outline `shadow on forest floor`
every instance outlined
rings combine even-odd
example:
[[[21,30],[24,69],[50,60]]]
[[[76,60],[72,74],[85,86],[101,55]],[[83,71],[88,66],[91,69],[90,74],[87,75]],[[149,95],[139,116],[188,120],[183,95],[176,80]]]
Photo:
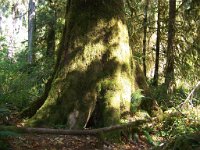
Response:
[[[139,136],[138,140],[134,142],[134,140],[128,140],[124,138],[122,138],[121,142],[112,142],[104,141],[100,140],[100,138],[93,136],[81,135],[83,136],[63,135],[54,135],[40,134],[42,135],[36,134],[20,134],[8,132],[4,134],[8,136],[2,136],[3,131],[0,131],[0,150],[149,150],[152,146],[147,142],[145,138],[141,136],[142,137]],[[16,126],[23,126],[23,124],[21,124],[22,120],[18,119],[17,118],[18,112],[15,110],[14,112],[10,112],[9,116],[7,116],[8,118],[2,122],[0,117],[0,125],[4,125],[5,126],[9,125]]]
[[[44,150],[44,149],[49,150],[147,150],[151,148],[148,144],[141,140],[139,142],[135,143],[129,143],[131,142],[126,143],[122,142],[123,143],[112,143],[106,142],[106,143],[101,141],[97,138],[92,136],[79,136],[63,135],[57,136],[59,135],[27,135],[27,134],[22,136],[13,138],[9,138],[7,141],[9,142],[10,149],[17,150]]]

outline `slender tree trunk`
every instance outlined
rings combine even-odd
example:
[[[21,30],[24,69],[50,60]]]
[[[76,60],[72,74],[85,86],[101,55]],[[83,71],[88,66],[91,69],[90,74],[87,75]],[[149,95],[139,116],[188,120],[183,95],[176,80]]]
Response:
[[[1,12],[0,13],[0,36],[2,36],[3,32],[2,28],[3,16]],[[2,42],[1,40],[0,42],[0,50],[2,50],[3,49]]]
[[[158,10],[157,25],[157,32],[156,47],[156,52],[155,63],[155,67],[154,76],[153,85],[156,86],[158,85],[159,69],[159,60],[160,46],[160,10],[161,12],[160,7],[160,0],[158,0]]]
[[[55,49],[56,32],[55,25],[56,27],[56,19],[54,19],[51,23],[51,25],[49,26],[47,38],[47,48],[46,55],[49,57],[54,57]],[[54,13],[54,17],[56,17],[55,11]]]
[[[2,22],[3,16],[1,12],[0,13],[0,36],[2,33]]]
[[[169,3],[169,12],[168,29],[168,40],[167,55],[166,70],[165,79],[166,91],[169,95],[170,94],[173,92],[174,84],[175,84],[174,77],[174,54],[175,46],[174,48],[175,30],[175,25],[176,9],[176,0],[170,0]]]
[[[146,78],[146,45],[147,31],[147,18],[148,10],[149,0],[146,0],[146,2],[144,11],[144,15],[143,26],[144,30],[143,45],[143,71]]]
[[[66,17],[66,24],[64,32],[64,36],[62,40],[61,49],[59,49],[57,66],[55,70],[55,75],[53,79],[47,96],[44,103],[35,114],[28,122],[29,125],[48,125],[63,124],[70,128],[85,128],[93,113],[98,111],[99,115],[96,119],[96,126],[107,126],[119,123],[121,114],[130,110],[131,93],[134,92],[137,87],[134,74],[135,66],[132,60],[132,54],[129,45],[128,31],[125,22],[123,8],[123,0],[94,0],[74,0],[69,2],[68,13]]]
[[[16,15],[17,11],[17,6],[19,6],[15,3],[13,3],[12,8],[12,26],[11,31],[9,36],[9,40],[8,53],[8,58],[11,59],[14,57],[15,49],[15,36],[16,38],[15,34],[16,36],[16,30],[15,32],[16,26],[16,18],[15,18],[17,14]]]
[[[28,62],[31,64],[33,61],[33,45],[34,39],[35,23],[35,2],[33,0],[29,0],[29,4],[28,19]]]

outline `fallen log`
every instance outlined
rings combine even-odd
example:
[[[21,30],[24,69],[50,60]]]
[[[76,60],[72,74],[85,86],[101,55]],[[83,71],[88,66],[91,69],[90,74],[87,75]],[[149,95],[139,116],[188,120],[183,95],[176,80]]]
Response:
[[[126,123],[127,124],[116,125],[108,127],[99,128],[95,129],[91,129],[75,130],[62,129],[44,128],[35,128],[25,127],[7,126],[0,126],[0,132],[3,131],[10,131],[23,134],[23,133],[36,134],[47,134],[64,135],[96,135],[113,131],[124,129],[129,127],[133,127],[138,126],[146,122],[145,120],[137,120],[137,121]]]

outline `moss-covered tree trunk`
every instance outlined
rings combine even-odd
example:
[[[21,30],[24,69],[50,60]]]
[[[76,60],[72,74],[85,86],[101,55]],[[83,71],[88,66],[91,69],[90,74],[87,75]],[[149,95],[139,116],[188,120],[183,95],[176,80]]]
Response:
[[[84,128],[93,114],[96,116],[95,125],[98,126],[106,126],[116,124],[120,121],[121,114],[130,110],[131,93],[134,92],[136,86],[134,78],[134,64],[132,60],[132,55],[129,46],[129,41],[127,28],[125,24],[123,8],[123,0],[72,0],[68,2],[68,9],[66,17],[66,28],[59,53],[57,65],[53,79],[48,94],[44,103],[32,117],[28,122],[29,125],[52,125],[61,124],[65,125],[69,128]]]

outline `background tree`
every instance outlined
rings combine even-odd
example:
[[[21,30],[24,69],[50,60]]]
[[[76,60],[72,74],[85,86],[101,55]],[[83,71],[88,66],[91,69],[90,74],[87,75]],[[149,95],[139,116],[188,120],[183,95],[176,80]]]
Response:
[[[170,0],[169,3],[169,12],[168,29],[168,38],[167,55],[166,69],[165,80],[165,84],[167,89],[167,93],[171,94],[173,90],[175,82],[174,75],[174,62],[175,48],[174,44],[176,43],[174,42],[175,36],[175,26],[176,10],[176,0]]]
[[[143,71],[146,78],[146,46],[147,48],[146,39],[147,34],[146,36],[147,32],[147,16],[148,12],[149,0],[146,0],[146,2],[144,12],[144,21],[143,22],[144,30],[143,45]]]
[[[158,85],[159,69],[159,62],[160,46],[160,35],[161,37],[160,33],[161,34],[160,32],[161,28],[160,30],[161,26],[161,20],[160,22],[161,17],[160,19],[161,11],[160,0],[158,0],[157,3],[158,8],[157,17],[157,28],[156,43],[156,49],[155,64],[155,69],[154,74],[153,85],[157,86]]]
[[[54,56],[56,43],[55,44],[56,40],[56,24],[57,16],[54,6],[55,8],[54,4],[50,4],[50,6],[51,10],[49,11],[51,16],[52,16],[52,18],[48,23],[48,27],[47,31],[48,29],[47,38],[47,48],[46,55],[50,57],[53,57]]]
[[[199,73],[199,69],[198,69],[200,64],[199,61],[199,45],[197,41],[199,40],[199,36],[198,31],[199,33],[200,24],[199,26],[200,19],[197,14],[199,14],[199,10],[200,2],[198,1],[193,0],[189,2],[185,1],[183,1],[180,5],[177,10],[177,15],[176,20],[177,18],[176,26],[177,30],[175,39],[176,43],[176,47],[175,64],[176,65],[175,74],[177,80],[182,81],[185,80],[186,83],[183,84],[189,83],[193,86],[197,83],[199,79],[198,75]],[[187,74],[190,72],[190,75]],[[183,83],[179,82],[180,84],[183,85],[181,84]]]
[[[35,30],[35,10],[36,12],[35,8],[36,10],[35,5],[35,1],[33,0],[29,0],[29,4],[28,17],[28,62],[31,64],[33,61],[33,57],[34,53],[33,50],[34,38],[35,34],[34,36]]]

